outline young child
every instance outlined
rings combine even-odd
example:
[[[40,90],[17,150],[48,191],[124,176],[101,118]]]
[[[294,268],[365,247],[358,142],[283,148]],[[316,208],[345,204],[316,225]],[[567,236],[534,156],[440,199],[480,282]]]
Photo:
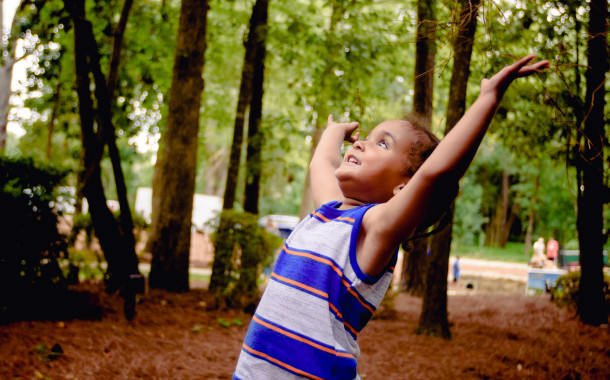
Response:
[[[358,334],[371,318],[390,284],[398,247],[422,224],[432,224],[453,199],[446,191],[455,187],[472,160],[506,89],[515,78],[528,76],[548,66],[547,60],[526,66],[533,56],[528,56],[502,70],[490,79],[482,81],[479,97],[458,123],[437,146],[437,139],[424,130],[405,120],[391,120],[380,123],[364,140],[359,140],[358,123],[336,123],[331,116],[310,164],[311,182],[316,210],[302,221],[287,239],[273,271],[272,276],[250,324],[234,374],[234,379],[286,379],[295,378],[328,379],[359,379],[356,367],[360,351],[357,341]],[[340,151],[344,139],[354,144],[341,160]]]

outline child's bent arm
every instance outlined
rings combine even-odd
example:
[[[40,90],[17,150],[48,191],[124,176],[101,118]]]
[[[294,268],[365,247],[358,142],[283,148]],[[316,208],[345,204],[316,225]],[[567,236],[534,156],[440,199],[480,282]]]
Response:
[[[326,203],[333,200],[340,200],[343,196],[337,180],[335,176],[335,170],[341,165],[341,148],[344,140],[353,141],[358,139],[358,132],[353,137],[352,134],[358,126],[358,122],[346,123],[335,123],[331,114],[328,119],[328,124],[316,148],[309,167],[310,179],[314,204],[314,207],[317,208]]]
[[[472,160],[496,111],[505,90],[515,78],[529,75],[547,66],[548,61],[542,61],[530,66],[525,66],[534,56],[529,56],[514,64],[506,67],[490,79],[482,82],[480,96],[461,119],[440,143],[434,151],[415,174],[397,194],[387,202],[372,208],[363,218],[364,238],[359,240],[358,262],[364,272],[372,276],[379,273],[385,266],[398,245],[412,234],[417,227],[427,219],[428,215],[449,204],[444,193],[448,185],[455,183],[462,177]]]

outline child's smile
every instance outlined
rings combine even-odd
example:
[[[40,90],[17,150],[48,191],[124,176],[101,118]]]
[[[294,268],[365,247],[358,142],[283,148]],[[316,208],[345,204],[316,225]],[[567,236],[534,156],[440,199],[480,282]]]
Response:
[[[345,162],[357,165],[360,165],[360,161],[353,155],[351,154],[347,154],[344,160],[345,160]]]

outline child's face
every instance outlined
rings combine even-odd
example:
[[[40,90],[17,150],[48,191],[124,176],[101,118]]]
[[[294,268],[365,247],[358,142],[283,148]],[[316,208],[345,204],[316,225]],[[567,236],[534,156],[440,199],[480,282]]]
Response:
[[[390,120],[377,125],[364,141],[357,141],[345,154],[342,162],[335,172],[340,187],[345,197],[354,199],[366,203],[382,203],[390,199],[394,195],[394,191],[409,180],[406,173],[407,157],[407,152],[411,144],[409,133],[412,129],[408,122],[400,120]]]

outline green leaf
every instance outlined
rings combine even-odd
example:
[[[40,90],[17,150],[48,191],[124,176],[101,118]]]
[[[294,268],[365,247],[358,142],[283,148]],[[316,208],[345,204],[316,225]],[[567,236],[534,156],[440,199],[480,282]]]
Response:
[[[220,316],[217,320],[217,321],[221,326],[225,327],[229,327],[231,326],[231,322],[221,317]]]

